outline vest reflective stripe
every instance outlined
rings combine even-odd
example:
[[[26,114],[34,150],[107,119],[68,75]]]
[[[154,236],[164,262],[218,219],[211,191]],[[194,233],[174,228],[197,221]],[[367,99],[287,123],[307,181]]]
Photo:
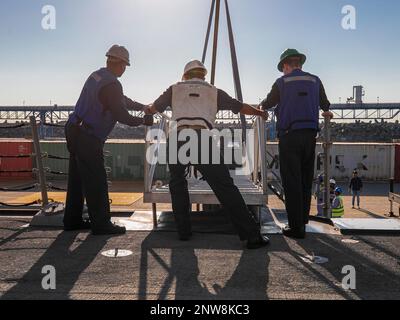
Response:
[[[196,79],[178,83],[172,87],[172,120],[177,122],[177,127],[186,126],[201,126],[205,128],[212,129],[215,123],[216,117],[218,110],[218,89],[203,80]]]
[[[336,198],[338,198],[340,203],[340,207],[338,208],[332,208],[332,217],[335,218],[339,218],[344,216],[344,207],[343,198],[340,196]]]
[[[116,123],[110,111],[108,110],[104,110],[104,107],[100,101],[98,96],[101,89],[109,84],[118,82],[118,80],[107,68],[103,68],[91,74],[86,82],[73,112],[70,117],[70,121],[75,124],[82,124],[82,130],[98,138],[102,141],[105,141],[114,127]]]
[[[309,76],[294,76],[292,77],[284,78],[284,82],[287,83],[295,81],[310,81],[316,83],[317,81],[315,77]]]

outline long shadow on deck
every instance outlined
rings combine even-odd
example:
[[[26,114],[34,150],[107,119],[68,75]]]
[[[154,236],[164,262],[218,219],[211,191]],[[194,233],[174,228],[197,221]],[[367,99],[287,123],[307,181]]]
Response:
[[[17,283],[0,298],[0,300],[21,299],[47,299],[51,300],[62,299],[69,299],[69,293],[77,281],[79,277],[92,262],[106,244],[109,237],[105,236],[99,237],[95,237],[88,235],[85,239],[76,241],[78,232],[61,232],[44,253],[24,275],[21,279],[17,279]],[[42,288],[42,280],[45,274],[42,274],[42,268],[47,265],[54,266],[56,271],[56,289],[47,291]],[[69,251],[72,244],[76,247],[73,251]],[[36,233],[39,229],[32,229]]]

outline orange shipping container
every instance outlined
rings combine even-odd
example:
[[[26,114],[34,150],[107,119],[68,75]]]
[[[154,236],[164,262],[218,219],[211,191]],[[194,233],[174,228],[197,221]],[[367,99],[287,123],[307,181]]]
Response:
[[[33,152],[33,146],[32,142],[27,140],[21,139],[0,139],[0,178],[17,179],[21,179],[32,178],[32,174],[33,162],[31,157],[23,158],[5,158],[5,156],[31,155]],[[19,171],[30,171],[28,172],[17,172]]]

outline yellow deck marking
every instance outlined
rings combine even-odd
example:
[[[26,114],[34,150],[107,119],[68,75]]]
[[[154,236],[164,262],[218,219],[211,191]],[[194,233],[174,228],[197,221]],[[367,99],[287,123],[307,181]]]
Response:
[[[143,197],[143,193],[110,193],[109,196],[112,201],[112,206],[129,206],[139,200]],[[24,203],[29,203],[39,199],[41,199],[41,194],[37,192],[35,193],[22,193],[25,195],[18,197],[16,197],[7,202],[11,203],[17,203],[15,204]],[[48,195],[49,199],[51,199],[57,202],[64,202],[65,204],[66,198],[66,192],[49,192]]]

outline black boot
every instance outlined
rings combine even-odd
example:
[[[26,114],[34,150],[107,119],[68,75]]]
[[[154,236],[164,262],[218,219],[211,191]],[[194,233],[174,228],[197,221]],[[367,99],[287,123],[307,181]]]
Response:
[[[88,219],[84,221],[79,222],[81,223],[73,224],[69,225],[69,224],[64,225],[64,231],[74,231],[83,230],[87,230],[91,229],[91,225]]]
[[[192,238],[192,234],[191,232],[189,233],[183,234],[179,234],[179,240],[182,241],[188,241]]]
[[[107,226],[106,227],[94,230],[92,230],[92,235],[116,235],[125,234],[126,232],[126,228],[122,226],[120,226],[113,224],[111,224]]]
[[[304,239],[306,236],[305,226],[296,228],[290,228],[289,226],[285,226],[282,231],[284,235],[291,238],[300,239]]]
[[[254,238],[248,239],[247,244],[247,249],[258,249],[264,247],[268,245],[270,241],[268,237],[261,234]]]

